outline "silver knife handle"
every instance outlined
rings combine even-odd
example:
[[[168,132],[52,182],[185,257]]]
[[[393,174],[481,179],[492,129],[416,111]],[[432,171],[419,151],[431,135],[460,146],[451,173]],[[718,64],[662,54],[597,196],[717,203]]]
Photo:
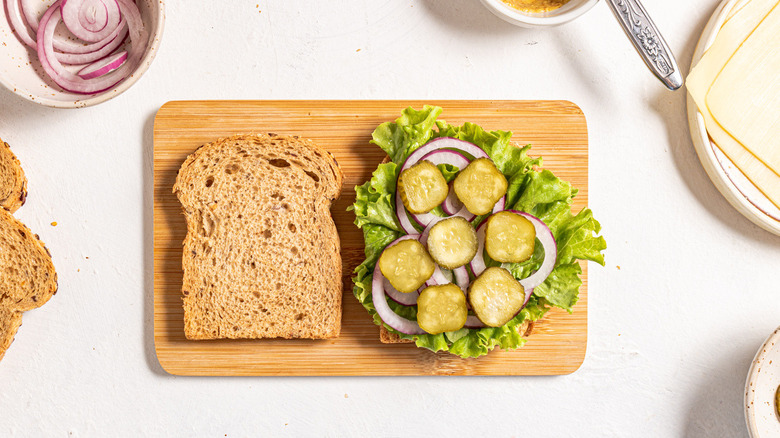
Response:
[[[671,90],[676,90],[682,86],[682,76],[673,54],[657,28],[646,12],[639,0],[606,0],[629,38],[650,70]]]

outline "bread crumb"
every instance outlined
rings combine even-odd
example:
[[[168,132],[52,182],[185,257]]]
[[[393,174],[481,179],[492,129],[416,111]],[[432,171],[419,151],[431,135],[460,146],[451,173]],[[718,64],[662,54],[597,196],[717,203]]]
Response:
[[[362,50],[359,48],[355,50],[357,51],[355,52],[359,52]]]
[[[58,225],[56,221],[52,221],[54,222],[51,222],[51,226],[56,227]]]
[[[621,267],[618,265],[616,266],[617,270],[621,270]]]
[[[344,394],[344,397],[345,399],[348,398],[348,394]]]

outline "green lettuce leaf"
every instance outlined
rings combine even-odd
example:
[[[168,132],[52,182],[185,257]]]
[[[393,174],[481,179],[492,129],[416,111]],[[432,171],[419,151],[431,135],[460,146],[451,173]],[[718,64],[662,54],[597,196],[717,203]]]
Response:
[[[604,238],[598,235],[601,228],[588,208],[574,215],[570,209],[577,190],[548,170],[541,169],[542,159],[527,156],[531,146],[517,147],[511,143],[511,132],[486,130],[472,123],[454,126],[437,119],[443,109],[426,105],[421,111],[407,108],[395,122],[382,123],[373,133],[371,142],[382,148],[394,161],[379,166],[368,182],[356,188],[356,201],[351,207],[356,216],[355,224],[363,229],[366,260],[354,270],[354,294],[372,316],[374,322],[405,339],[413,340],[417,346],[436,351],[448,351],[464,358],[484,355],[496,347],[512,350],[525,344],[522,331],[527,322],[539,320],[553,306],[571,312],[578,299],[581,269],[578,260],[588,260],[604,264],[603,251],[607,248]],[[558,250],[555,269],[544,283],[534,289],[527,305],[510,321],[502,327],[460,330],[436,335],[408,335],[397,332],[385,324],[377,314],[372,301],[371,286],[373,271],[380,254],[391,242],[404,234],[396,220],[394,205],[395,187],[400,165],[409,154],[432,139],[440,137],[453,137],[473,143],[485,151],[508,180],[507,208],[527,212],[539,218],[550,228],[557,242]],[[527,277],[540,268],[544,255],[544,249],[538,243],[529,261],[509,265],[509,270],[518,280]],[[416,319],[416,307],[402,306],[389,299],[388,304],[399,315],[412,320]],[[454,179],[459,169],[448,165],[439,165],[448,182]],[[476,226],[487,216],[481,216],[473,221]],[[487,259],[487,265],[499,264]],[[435,215],[443,213],[434,209]]]

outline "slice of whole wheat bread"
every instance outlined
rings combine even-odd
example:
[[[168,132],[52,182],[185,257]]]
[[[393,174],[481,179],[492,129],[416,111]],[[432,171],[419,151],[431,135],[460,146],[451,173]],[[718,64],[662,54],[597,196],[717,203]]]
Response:
[[[331,202],[340,195],[343,175],[333,156],[310,141],[295,137],[270,135],[238,135],[203,145],[186,159],[180,169],[173,190],[182,204],[187,224],[183,255],[183,284],[184,329],[187,339],[252,338],[333,338],[340,334],[342,288],[340,242],[330,211]]]
[[[24,204],[27,194],[27,181],[18,159],[12,152],[9,145],[0,139],[0,207],[1,207],[13,213]]]
[[[22,312],[42,306],[57,292],[57,276],[49,252],[36,235],[4,209],[0,209],[0,360],[12,342],[22,320]]]

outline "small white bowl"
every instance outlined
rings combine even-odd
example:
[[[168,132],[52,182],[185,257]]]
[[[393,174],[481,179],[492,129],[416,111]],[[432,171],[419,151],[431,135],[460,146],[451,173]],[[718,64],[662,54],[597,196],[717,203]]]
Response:
[[[113,88],[94,95],[83,95],[64,91],[51,81],[43,70],[36,53],[19,40],[13,31],[8,19],[4,1],[0,0],[0,84],[21,97],[36,103],[55,108],[80,108],[95,105],[106,101],[124,92],[136,82],[150,66],[157,52],[163,32],[165,17],[165,0],[138,0],[137,3],[145,26],[149,33],[149,39],[143,56],[139,64],[132,74]],[[41,14],[52,1],[41,3]]]
[[[777,411],[776,394],[780,385],[780,327],[778,327],[768,338],[758,351],[754,359],[748,374],[745,391],[745,416],[751,438],[767,438],[780,437],[780,416]]]
[[[512,24],[524,27],[544,27],[561,25],[575,19],[589,10],[599,1],[597,0],[571,0],[563,6],[557,9],[548,12],[534,13],[521,11],[512,7],[500,0],[481,0],[484,5],[493,13],[500,18]]]

